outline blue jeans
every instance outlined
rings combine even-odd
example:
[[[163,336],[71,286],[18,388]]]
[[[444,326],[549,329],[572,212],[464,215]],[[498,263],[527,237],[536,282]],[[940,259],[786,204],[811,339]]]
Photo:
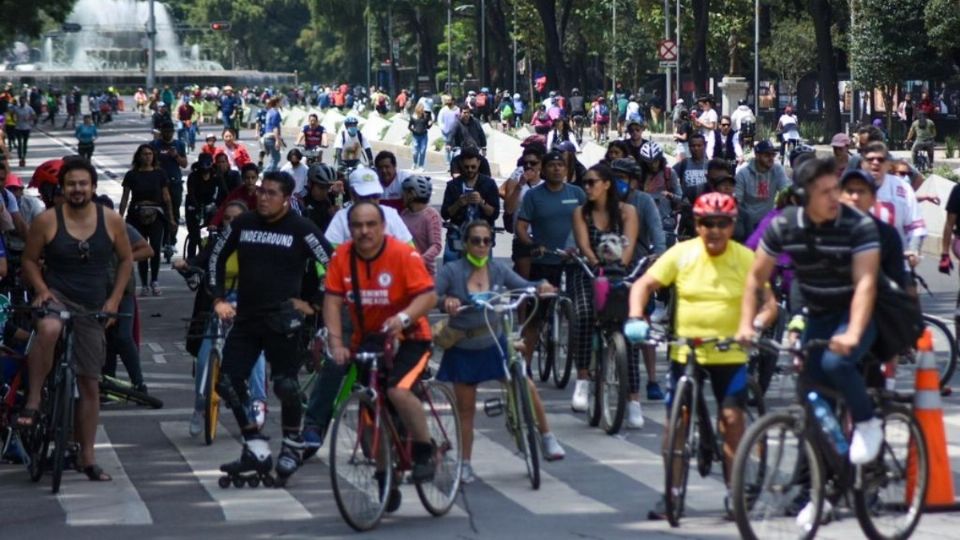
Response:
[[[277,171],[280,169],[280,164],[281,156],[279,146],[275,137],[268,137],[263,137],[263,143],[264,151],[269,155],[269,161],[264,168],[264,172]]]
[[[262,352],[251,372],[248,382],[250,397],[247,407],[251,413],[251,422],[255,421],[253,416],[252,405],[256,400],[266,402],[265,357]],[[204,409],[204,390],[201,386],[202,382],[202,374],[206,371],[214,341],[212,337],[205,337],[201,343],[197,358],[195,383],[196,401],[195,408],[198,412]],[[212,321],[206,333],[212,336],[216,331],[216,323]],[[227,297],[231,301],[235,298]]]
[[[231,116],[226,113],[222,112],[221,115],[221,120],[224,128],[233,128],[233,124],[232,121]]]
[[[867,393],[866,386],[860,371],[860,361],[870,349],[877,335],[876,323],[871,320],[866,329],[860,342],[848,356],[841,356],[825,348],[819,348],[812,350],[804,364],[805,373],[811,380],[838,390],[843,396],[854,422],[861,422],[872,418],[874,407]],[[829,339],[833,336],[844,333],[849,325],[849,311],[809,317],[803,337],[804,342],[813,339]]]
[[[413,151],[413,163],[415,167],[423,168],[424,166],[428,140],[428,135],[424,134],[420,135],[414,134],[413,137],[414,146]]]

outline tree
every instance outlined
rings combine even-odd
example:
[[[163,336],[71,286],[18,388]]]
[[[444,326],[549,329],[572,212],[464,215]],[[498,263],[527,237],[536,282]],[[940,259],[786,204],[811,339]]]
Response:
[[[927,37],[931,45],[953,64],[954,71],[960,67],[960,13],[957,9],[956,1],[950,0],[929,0],[925,12],[925,21]]]
[[[841,126],[839,103],[838,76],[834,54],[832,30],[833,14],[829,0],[810,0],[809,7],[814,26],[816,40],[819,84],[824,108],[824,137],[840,132]]]
[[[697,94],[701,94],[707,92],[707,83],[710,73],[710,68],[707,53],[707,42],[709,34],[709,24],[710,0],[693,0],[694,32],[693,50],[691,62],[691,69]]]
[[[775,22],[772,30],[776,38],[759,51],[762,65],[768,70],[776,73],[780,80],[786,87],[789,102],[796,91],[799,79],[816,69],[816,57],[809,55],[817,46],[815,30],[812,21],[805,17],[800,19],[782,19]]]
[[[0,0],[0,29],[0,47],[7,45],[18,38],[38,37],[44,31],[44,26],[53,23],[58,24],[64,22],[72,10],[75,0],[34,0],[27,4],[19,0]]]

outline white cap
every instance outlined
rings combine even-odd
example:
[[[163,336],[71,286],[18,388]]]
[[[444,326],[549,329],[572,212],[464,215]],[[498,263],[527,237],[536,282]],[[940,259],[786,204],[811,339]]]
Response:
[[[682,98],[678,98],[676,101],[676,104],[684,104],[684,100]]]
[[[363,167],[359,167],[351,173],[348,180],[350,188],[360,197],[379,196],[383,194],[383,189],[376,172],[369,168]]]

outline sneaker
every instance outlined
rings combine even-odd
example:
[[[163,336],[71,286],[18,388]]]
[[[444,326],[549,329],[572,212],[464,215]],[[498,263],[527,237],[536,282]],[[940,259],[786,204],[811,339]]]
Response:
[[[145,286],[142,286],[140,290],[140,296],[143,297],[149,296],[151,292],[149,287]]]
[[[202,433],[204,428],[204,419],[203,414],[199,411],[195,410],[192,415],[189,427],[189,433],[191,437],[196,437]]]
[[[645,424],[645,420],[643,416],[642,407],[640,401],[629,401],[627,407],[627,427],[630,429],[642,429]]]
[[[650,318],[651,322],[658,323],[663,323],[667,318],[667,310],[665,304],[659,301],[655,301],[655,308]]]
[[[653,509],[649,510],[647,516],[648,520],[654,520],[659,521],[666,520],[667,516],[665,499],[662,495],[655,504]]]
[[[473,482],[477,480],[477,478],[470,462],[463,462],[461,470],[461,482],[464,484],[468,484]]]
[[[591,381],[585,380],[576,380],[574,391],[571,402],[571,407],[574,412],[583,412],[587,411],[588,405],[589,385]]]
[[[416,483],[427,483],[432,482],[435,476],[436,464],[433,445],[432,443],[427,443],[413,442],[413,453],[414,461],[411,472],[412,480]]]
[[[796,520],[797,526],[805,531],[809,531],[812,529],[815,512],[815,506],[813,501],[809,501],[797,515]],[[824,500],[820,520],[820,524],[825,524],[829,522],[832,514],[832,505],[828,500]]]
[[[544,454],[544,458],[548,461],[554,461],[563,459],[565,456],[565,451],[554,434],[552,433],[545,433],[542,437],[542,445]]]
[[[880,450],[883,440],[884,435],[882,425],[882,421],[878,418],[872,418],[869,420],[856,423],[849,451],[849,458],[851,463],[855,465],[862,465],[874,460],[877,456]]]
[[[261,430],[265,424],[267,406],[265,402],[260,400],[254,400],[251,406],[251,419],[256,425],[258,430]]]
[[[650,401],[660,401],[664,400],[664,394],[659,384],[655,381],[649,381],[646,386],[647,399]]]
[[[161,292],[159,286],[157,282],[152,282],[151,285],[150,290],[151,288],[151,294],[156,297],[161,296]]]

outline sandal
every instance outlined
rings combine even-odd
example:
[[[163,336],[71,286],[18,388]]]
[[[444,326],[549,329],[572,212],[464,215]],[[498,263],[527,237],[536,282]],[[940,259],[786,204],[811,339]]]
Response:
[[[36,425],[40,418],[40,414],[37,409],[27,408],[23,408],[18,417],[16,424],[18,428],[25,429],[29,429]]]
[[[100,466],[95,464],[93,465],[89,465],[83,468],[82,471],[90,481],[100,482],[105,481],[112,481],[112,477],[104,472]]]

